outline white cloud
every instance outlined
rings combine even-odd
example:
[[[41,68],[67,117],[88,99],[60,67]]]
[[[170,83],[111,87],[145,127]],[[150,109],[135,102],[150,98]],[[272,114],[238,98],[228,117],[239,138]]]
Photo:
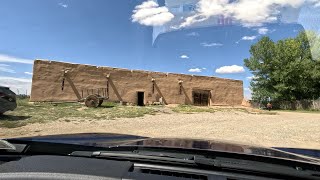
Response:
[[[198,68],[192,68],[187,71],[192,72],[198,72],[196,73],[202,72],[202,69]]]
[[[10,77],[4,76],[0,76],[0,80],[3,81],[4,80],[8,80],[9,81],[10,80],[22,82],[29,83],[33,82],[32,81],[31,79],[22,78]]]
[[[236,65],[232,65],[230,66],[224,66],[219,68],[215,70],[216,73],[221,74],[230,74],[237,73],[241,73],[245,72],[245,69],[241,66]]]
[[[246,79],[251,80],[252,80],[254,76],[248,76],[250,77],[246,77]]]
[[[10,73],[15,73],[15,71],[14,70],[10,68],[10,65],[4,64],[0,64],[0,71]]]
[[[271,31],[270,29],[268,33],[272,33],[276,31],[276,29],[272,29]]]
[[[33,73],[31,72],[23,72],[28,75],[33,75]]]
[[[32,80],[30,79],[22,78],[10,77],[4,76],[0,76],[0,86],[4,86],[8,87],[13,91],[16,93],[25,94],[26,92],[27,91],[29,95],[31,91],[31,84]]]
[[[258,31],[259,34],[263,35],[267,34],[269,30],[267,29],[269,28],[261,27],[263,28],[259,28]]]
[[[252,80],[256,78],[255,76],[250,76],[245,78],[248,80]]]
[[[241,40],[250,41],[251,41],[257,38],[257,36],[243,36],[241,39],[235,42],[237,44],[239,44]]]
[[[136,6],[132,16],[132,22],[137,22],[143,25],[150,26],[160,26],[165,24],[170,21],[174,18],[174,15],[173,14],[169,12],[168,8],[164,6],[160,7],[159,6],[156,2],[152,0],[148,0],[139,5]]]
[[[58,3],[58,5],[64,8],[67,8],[69,6],[66,4],[62,3]]]
[[[189,59],[189,56],[185,55],[181,55],[180,58],[185,59]]]
[[[16,63],[31,64],[33,64],[33,60],[21,58],[7,55],[5,54],[0,54],[0,62]]]
[[[204,21],[208,19],[207,17],[204,17],[200,15],[197,14],[186,18],[184,19],[186,20],[182,23],[181,24],[179,27],[180,28],[182,28],[190,26],[192,24],[197,23],[195,22],[200,22]]]
[[[257,36],[245,36],[241,38],[243,39],[241,40],[253,40],[257,38]]]
[[[320,5],[319,0],[240,0],[232,2],[232,3],[228,0],[200,0],[197,4],[196,13],[193,15],[186,18],[183,23],[181,23],[180,27],[186,27],[191,25],[195,23],[204,21],[212,17],[223,14],[225,18],[226,17],[234,20],[240,23],[244,26],[250,27],[255,26],[260,26],[264,24],[276,21],[279,13],[279,9],[283,7],[290,7],[297,8],[302,6],[304,2],[315,1]]]
[[[251,92],[251,89],[249,88],[244,88],[245,91]]]
[[[200,36],[200,34],[196,32],[192,32],[185,35],[190,36],[196,36],[194,37]]]
[[[178,30],[180,28],[177,26],[170,26],[171,29]]]
[[[313,6],[317,8],[318,7],[320,7],[320,0],[310,0],[311,4],[313,4]]]
[[[201,69],[206,70],[208,68],[203,68]]]
[[[204,47],[208,47],[219,46],[223,46],[223,44],[219,43],[207,43],[205,42],[200,44]]]
[[[252,90],[249,88],[244,88],[244,95],[246,99],[252,99]]]

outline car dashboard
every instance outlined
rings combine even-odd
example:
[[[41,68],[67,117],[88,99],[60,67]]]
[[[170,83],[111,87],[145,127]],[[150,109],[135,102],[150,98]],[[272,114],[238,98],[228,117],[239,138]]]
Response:
[[[201,179],[208,180],[212,179],[225,180],[234,180],[239,179],[243,180],[252,179],[275,179],[275,177],[268,177],[264,174],[249,174],[239,173],[232,171],[206,170],[188,167],[164,164],[147,163],[139,162],[134,162],[123,160],[113,160],[92,158],[67,156],[45,155],[35,155],[31,156],[0,156],[0,179],[17,179],[21,180],[30,179],[94,179],[167,179],[171,180],[178,179]]]

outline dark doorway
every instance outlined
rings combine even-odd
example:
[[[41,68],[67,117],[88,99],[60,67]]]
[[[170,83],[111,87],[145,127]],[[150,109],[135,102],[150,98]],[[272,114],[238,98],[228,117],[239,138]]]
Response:
[[[137,105],[140,106],[144,106],[144,92],[137,92],[137,97],[138,97],[137,101]]]
[[[208,106],[209,104],[209,93],[210,93],[209,91],[201,90],[195,90],[197,91],[193,91],[193,101],[194,105],[199,106]]]

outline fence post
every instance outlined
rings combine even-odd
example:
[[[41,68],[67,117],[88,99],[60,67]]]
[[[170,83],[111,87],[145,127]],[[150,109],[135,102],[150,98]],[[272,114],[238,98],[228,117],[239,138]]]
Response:
[[[313,106],[313,110],[315,110],[315,104],[314,97],[312,101]]]

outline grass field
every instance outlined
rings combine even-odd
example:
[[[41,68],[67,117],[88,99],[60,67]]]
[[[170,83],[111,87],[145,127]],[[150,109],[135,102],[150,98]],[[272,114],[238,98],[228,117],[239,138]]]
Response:
[[[173,113],[174,112],[181,113],[194,113],[207,112],[214,113],[216,110],[212,108],[203,107],[199,107],[188,105],[179,105],[177,106],[172,108]]]
[[[204,107],[200,107],[189,105],[179,105],[174,107],[158,106],[146,106],[142,107],[138,106],[120,106],[119,104],[111,102],[104,102],[101,107],[95,108],[86,108],[83,104],[77,103],[29,103],[27,99],[18,99],[17,102],[18,107],[14,111],[10,111],[6,112],[3,116],[0,116],[0,127],[10,128],[14,128],[24,126],[30,123],[45,123],[51,121],[62,120],[68,122],[75,120],[113,120],[119,118],[130,118],[141,117],[148,114],[150,115],[154,115],[157,113],[182,113],[186,114],[199,113],[213,113],[219,111],[229,111],[234,110],[248,113],[252,113],[257,114],[257,112],[249,111],[244,108],[220,108]],[[271,114],[275,114],[275,112],[259,111],[258,114],[264,113]]]
[[[202,107],[187,105],[147,106],[143,107],[133,106],[123,106],[110,102],[104,103],[102,107],[96,108],[86,108],[84,105],[76,103],[63,103],[59,104],[41,103],[30,104],[27,100],[19,100],[17,109],[14,111],[6,112],[4,116],[0,116],[0,138],[26,137],[62,134],[93,133],[110,133],[135,135],[148,137],[181,138],[212,139],[272,147],[283,147],[320,148],[320,113],[304,113],[289,111],[267,111],[249,108],[219,106],[215,107]]]
[[[101,107],[97,108],[88,108],[81,104],[77,103],[61,103],[57,104],[47,103],[39,103],[31,104],[25,99],[23,100],[18,100],[17,103],[18,107],[14,111],[10,111],[6,112],[3,116],[0,116],[0,126],[2,127],[13,128],[23,126],[29,123],[44,123],[50,121],[61,120],[70,121],[70,119],[79,118],[83,119],[110,120],[123,117],[128,118],[140,117],[146,114],[155,114],[157,108],[142,107],[134,106],[120,106],[116,103],[108,102],[103,103]]]

